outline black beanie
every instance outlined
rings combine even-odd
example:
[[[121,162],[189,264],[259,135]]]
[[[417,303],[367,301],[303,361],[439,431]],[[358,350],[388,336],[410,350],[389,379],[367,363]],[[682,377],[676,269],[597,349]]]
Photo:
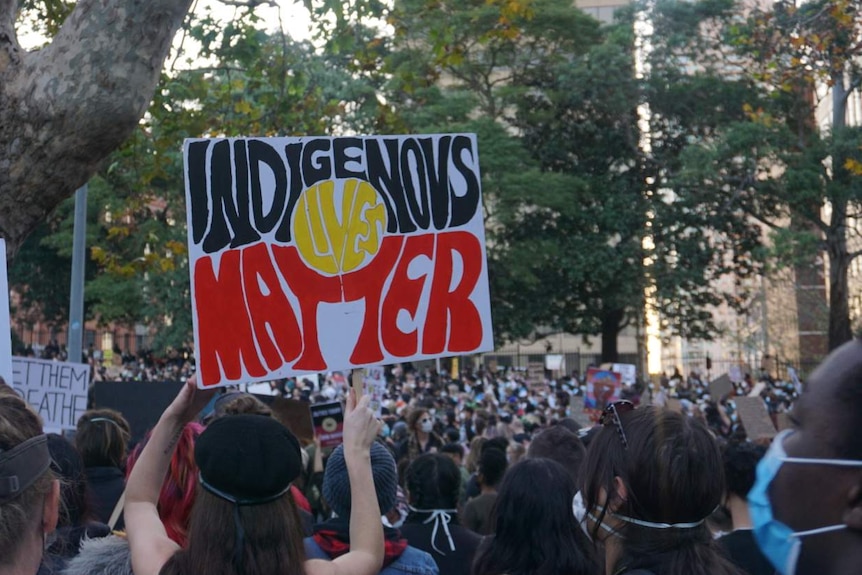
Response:
[[[286,427],[273,418],[260,415],[230,415],[216,420],[208,426],[196,441],[194,453],[200,472],[201,483],[206,489],[221,497],[242,505],[262,503],[275,499],[287,491],[292,481],[298,477],[302,468],[302,462],[299,442]]]
[[[349,478],[342,445],[340,445],[332,453],[327,461],[322,488],[322,495],[331,508],[339,517],[346,518],[350,516],[351,500],[351,492]],[[381,515],[387,513],[395,506],[397,494],[397,484],[398,478],[395,460],[387,448],[376,442],[371,445],[370,454],[373,480],[377,498],[381,511]]]

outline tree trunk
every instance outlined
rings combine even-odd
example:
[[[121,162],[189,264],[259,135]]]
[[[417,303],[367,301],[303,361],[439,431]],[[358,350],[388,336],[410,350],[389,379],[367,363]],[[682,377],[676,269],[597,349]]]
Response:
[[[618,343],[617,339],[626,313],[623,309],[608,309],[606,308],[602,310],[602,336],[601,363],[615,363],[619,362]]]
[[[848,274],[851,259],[848,251],[847,230],[847,218],[848,204],[846,200],[833,200],[831,207],[831,219],[826,239],[829,262],[829,302],[828,347],[830,352],[853,338],[850,318]],[[848,94],[843,73],[833,75],[832,100],[833,107],[832,116],[832,130],[833,134],[846,128],[846,106]],[[832,159],[833,179],[841,186],[847,188],[851,186],[850,175],[844,165],[846,159],[836,146]]]
[[[830,296],[829,311],[828,343],[829,351],[833,350],[852,339],[852,328],[850,318],[848,286],[848,275],[850,260],[847,249],[847,238],[843,235],[829,242],[829,292]]]
[[[29,53],[21,50],[14,29],[18,0],[0,0],[0,236],[7,240],[7,256],[11,259],[29,234],[40,221],[95,173],[103,160],[131,134],[150,102],[173,38],[192,0],[79,0],[50,46]]]

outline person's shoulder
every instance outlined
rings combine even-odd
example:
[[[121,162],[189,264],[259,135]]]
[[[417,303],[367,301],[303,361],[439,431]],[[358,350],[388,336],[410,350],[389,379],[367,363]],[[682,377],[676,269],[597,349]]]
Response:
[[[404,573],[415,575],[439,575],[439,569],[436,562],[430,554],[415,547],[409,544],[398,559],[390,565],[381,571],[381,575],[393,575]]]
[[[477,547],[483,541],[483,536],[480,535],[461,525],[450,525],[449,528],[453,536],[461,542],[466,542]]]
[[[82,540],[79,553],[67,562],[66,566],[61,575],[89,575],[96,573],[103,575],[132,575],[131,558],[131,552],[126,538],[118,535],[110,535],[102,538],[86,538]]]
[[[329,560],[331,559],[321,547],[316,542],[313,537],[306,537],[303,541],[306,559],[316,559]]]

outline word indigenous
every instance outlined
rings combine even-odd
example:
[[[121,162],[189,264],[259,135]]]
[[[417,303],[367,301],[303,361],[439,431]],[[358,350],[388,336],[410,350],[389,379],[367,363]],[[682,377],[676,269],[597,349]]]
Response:
[[[477,155],[474,136],[465,135],[411,137],[227,139],[187,141],[185,149],[191,271],[196,340],[202,384],[208,386],[450,354],[474,352],[490,348],[492,340]],[[337,338],[349,338],[341,325],[320,326],[322,304],[345,304],[362,303],[361,308],[344,307],[343,322],[361,324],[355,341],[321,342],[321,327],[335,332]]]

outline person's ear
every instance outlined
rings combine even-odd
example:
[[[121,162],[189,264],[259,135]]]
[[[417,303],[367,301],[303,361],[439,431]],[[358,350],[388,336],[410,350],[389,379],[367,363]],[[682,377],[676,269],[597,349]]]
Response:
[[[843,516],[843,520],[849,529],[856,531],[862,531],[862,478],[848,491],[848,498],[847,507],[844,512]]]
[[[45,534],[50,534],[55,531],[59,518],[60,492],[60,484],[59,480],[53,480],[51,489],[46,496],[43,508],[42,521],[43,530]]]
[[[627,501],[628,497],[627,489],[621,477],[615,475],[614,480],[614,493],[608,505],[610,510],[615,512]]]

